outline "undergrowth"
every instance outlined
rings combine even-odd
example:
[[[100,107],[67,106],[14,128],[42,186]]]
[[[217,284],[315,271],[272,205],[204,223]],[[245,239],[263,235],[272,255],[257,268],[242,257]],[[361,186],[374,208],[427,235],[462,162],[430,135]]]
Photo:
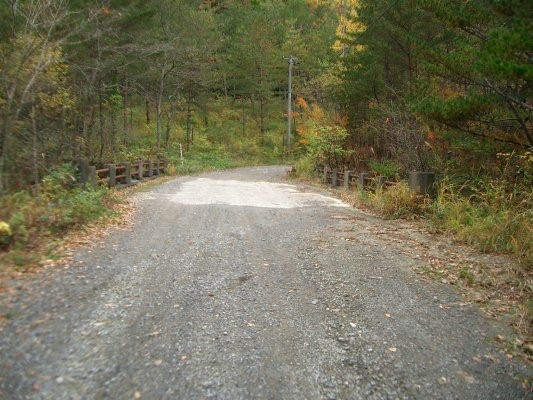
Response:
[[[434,227],[441,231],[452,234],[459,240],[475,246],[486,252],[495,252],[512,253],[521,259],[525,265],[533,265],[533,194],[530,189],[516,185],[509,189],[509,183],[497,180],[480,180],[472,182],[458,183],[446,178],[439,186],[439,193],[432,205],[432,222]]]
[[[46,249],[51,243],[66,233],[83,225],[109,215],[112,206],[117,200],[108,188],[83,186],[76,184],[74,167],[68,163],[54,170],[44,178],[40,186],[33,188],[33,194],[29,191],[20,191],[13,194],[0,197],[0,223],[3,229],[0,233],[0,270],[13,265],[22,269],[39,263],[41,258],[48,255]]]
[[[358,194],[359,200],[368,208],[386,218],[396,219],[400,218],[407,219],[412,219],[424,215],[428,212],[430,201],[428,197],[413,194],[410,190],[406,182],[400,182],[397,184],[387,188],[382,188],[380,184],[372,191],[364,191]]]

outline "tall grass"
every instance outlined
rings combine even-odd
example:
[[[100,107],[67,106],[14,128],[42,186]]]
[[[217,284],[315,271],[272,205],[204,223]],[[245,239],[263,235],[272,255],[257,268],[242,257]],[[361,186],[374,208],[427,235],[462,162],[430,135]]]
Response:
[[[515,185],[510,190],[508,182],[497,180],[481,180],[459,184],[449,179],[445,179],[439,186],[439,194],[432,206],[432,222],[437,229],[453,234],[457,239],[476,246],[483,251],[512,253],[520,257],[526,264],[533,265],[533,192],[526,187]]]
[[[427,213],[430,200],[428,197],[417,195],[411,192],[406,182],[400,182],[395,185],[387,188],[382,188],[381,184],[376,185],[373,191],[367,191],[359,193],[359,197],[367,207],[377,212],[386,218],[396,219],[400,218],[405,219],[412,219]]]

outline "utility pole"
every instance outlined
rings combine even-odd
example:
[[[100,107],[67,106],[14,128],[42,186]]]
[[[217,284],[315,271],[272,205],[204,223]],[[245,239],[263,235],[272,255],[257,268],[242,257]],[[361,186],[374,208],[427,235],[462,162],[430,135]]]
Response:
[[[288,73],[288,103],[287,126],[287,155],[290,151],[291,141],[291,119],[292,97],[292,66],[298,63],[298,58],[291,56],[283,58],[288,62],[289,66]]]

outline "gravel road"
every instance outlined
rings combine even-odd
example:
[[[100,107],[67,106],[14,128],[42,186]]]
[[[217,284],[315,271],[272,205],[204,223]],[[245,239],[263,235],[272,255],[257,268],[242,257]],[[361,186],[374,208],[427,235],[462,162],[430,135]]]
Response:
[[[381,221],[314,190],[282,183],[287,171],[285,167],[258,167],[174,179],[156,188],[132,197],[137,206],[132,225],[114,230],[94,246],[79,249],[70,263],[15,282],[0,294],[0,303],[11,317],[0,327],[0,399],[421,399],[533,399],[532,393],[522,388],[521,381],[531,375],[531,368],[500,353],[494,338],[507,328],[485,318],[477,308],[464,302],[453,286],[429,281],[413,271],[421,262],[416,248],[400,251],[410,244],[394,239],[392,234],[378,234],[377,229],[393,232],[398,223]]]

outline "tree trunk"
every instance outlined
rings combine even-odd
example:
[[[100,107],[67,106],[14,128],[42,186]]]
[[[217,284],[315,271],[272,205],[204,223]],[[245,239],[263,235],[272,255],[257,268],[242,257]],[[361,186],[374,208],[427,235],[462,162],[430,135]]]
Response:
[[[260,130],[261,140],[263,140],[265,129],[264,123],[265,121],[265,98],[263,94],[264,93],[259,94],[260,108]],[[259,83],[261,90],[261,92],[263,92],[264,73],[261,65],[258,66],[259,70]]]
[[[228,94],[227,81],[226,76],[227,75],[223,74],[223,78],[224,92],[224,96],[225,100],[227,100]]]
[[[31,115],[32,131],[32,157],[31,161],[32,179],[34,184],[37,189],[37,194],[38,192],[39,185],[40,179],[39,181],[38,158],[38,135],[37,124],[35,114],[35,106],[32,106],[31,112],[30,117]]]
[[[129,85],[127,69],[124,73],[124,78],[123,101],[123,143],[127,146],[129,142],[129,134],[128,113],[128,109],[129,103],[128,105],[129,97],[128,99],[129,89]]]
[[[168,149],[170,136],[170,132],[171,128],[170,123],[171,125],[170,119],[171,118],[167,119],[166,129],[165,136],[165,149]]]
[[[246,102],[242,101],[242,132],[243,138],[245,135],[245,103]]]
[[[265,125],[264,127],[265,119],[265,114],[264,116],[265,110],[265,99],[261,94],[260,99],[260,130],[261,138],[263,138],[265,133]]]
[[[146,117],[146,121],[147,125],[149,125],[151,120],[150,115],[150,106],[148,98],[145,98],[145,103]]]
[[[116,146],[117,120],[116,111],[113,106],[113,108],[111,108],[110,113],[111,127],[109,136],[110,144],[110,149],[114,160],[116,151]]]
[[[104,149],[105,145],[104,141],[104,137],[103,114],[103,108],[102,83],[100,80],[98,87],[98,121],[99,119],[98,126],[100,142],[100,149],[99,158],[101,162],[103,158]]]
[[[162,103],[164,83],[162,79],[160,81],[159,90],[157,95],[156,106],[156,114],[157,112],[156,119],[156,144],[157,150],[159,153],[161,140],[162,120]]]
[[[191,105],[192,97],[191,88],[189,87],[188,93],[187,104],[186,126],[187,151],[188,149],[189,151],[192,141],[191,123],[192,109]]]
[[[191,115],[192,111],[191,108],[190,103],[189,101],[187,106],[186,125],[186,136],[187,152],[190,148],[192,140],[191,127]]]
[[[8,140],[10,133],[10,124],[9,117],[7,114],[7,110],[5,110],[6,114],[3,119],[2,130],[0,138],[0,194],[4,193],[9,185],[7,174],[7,164],[8,144]]]

